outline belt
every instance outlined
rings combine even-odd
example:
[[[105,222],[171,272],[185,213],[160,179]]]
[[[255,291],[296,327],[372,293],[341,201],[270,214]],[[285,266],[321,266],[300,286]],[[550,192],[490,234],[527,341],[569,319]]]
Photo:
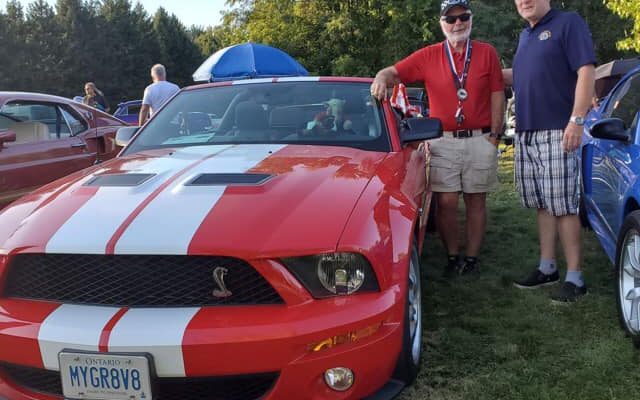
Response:
[[[486,133],[490,133],[492,128],[486,127],[481,129],[461,130],[447,131],[443,131],[443,136],[446,136],[460,139],[461,138],[467,138],[476,136],[480,136]]]

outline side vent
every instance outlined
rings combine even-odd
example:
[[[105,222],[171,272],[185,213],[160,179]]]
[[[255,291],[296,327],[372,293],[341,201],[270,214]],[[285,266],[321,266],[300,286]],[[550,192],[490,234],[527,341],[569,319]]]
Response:
[[[108,174],[96,176],[83,185],[85,186],[114,187],[132,187],[137,186],[155,176],[155,174],[141,174],[131,173],[129,174]]]
[[[268,174],[250,173],[211,173],[209,174],[201,174],[196,177],[187,184],[189,186],[204,186],[227,185],[244,185],[255,186],[263,184],[273,176]]]

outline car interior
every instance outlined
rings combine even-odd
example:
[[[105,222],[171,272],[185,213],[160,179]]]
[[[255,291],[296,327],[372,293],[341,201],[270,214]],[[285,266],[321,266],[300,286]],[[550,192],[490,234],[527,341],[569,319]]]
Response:
[[[27,143],[39,141],[53,140],[64,137],[68,137],[87,129],[86,123],[76,116],[72,115],[70,109],[66,109],[64,106],[48,103],[26,102],[14,101],[4,105],[0,111],[5,116],[11,119],[11,123],[5,127],[16,132],[16,140],[13,144]]]
[[[49,128],[43,122],[28,121],[16,122],[8,128],[16,133],[16,144],[50,140]]]
[[[226,143],[269,143],[342,145],[368,149],[388,149],[389,143],[381,117],[379,105],[371,98],[368,84],[334,83],[304,83],[294,82],[290,84],[263,84],[216,87],[184,92],[179,95],[156,117],[151,120],[136,140],[138,146],[131,146],[130,151],[161,146]]]

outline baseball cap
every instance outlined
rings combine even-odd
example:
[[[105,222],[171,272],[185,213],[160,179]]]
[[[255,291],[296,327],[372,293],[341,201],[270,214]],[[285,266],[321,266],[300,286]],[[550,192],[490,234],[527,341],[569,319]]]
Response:
[[[468,0],[443,0],[441,4],[441,15],[445,15],[450,9],[456,7],[460,7],[464,8],[468,10],[471,8],[470,5],[470,1]]]

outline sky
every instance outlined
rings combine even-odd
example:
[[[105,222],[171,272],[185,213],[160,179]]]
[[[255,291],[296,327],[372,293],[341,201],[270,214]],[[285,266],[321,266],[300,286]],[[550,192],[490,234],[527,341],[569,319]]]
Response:
[[[221,16],[220,12],[225,8],[225,0],[132,0],[132,5],[139,1],[151,16],[161,6],[170,13],[175,14],[186,27],[197,25],[205,27],[219,24],[221,20]],[[5,11],[7,0],[0,0],[0,10]],[[27,5],[34,0],[20,0],[25,10]],[[54,6],[57,0],[46,0],[50,4]]]

